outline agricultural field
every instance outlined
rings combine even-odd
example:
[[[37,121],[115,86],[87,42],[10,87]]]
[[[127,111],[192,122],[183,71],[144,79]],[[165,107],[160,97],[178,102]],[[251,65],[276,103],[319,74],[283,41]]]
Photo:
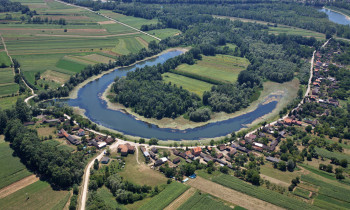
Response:
[[[188,189],[189,187],[185,185],[178,182],[173,182],[167,186],[166,187],[166,188],[157,195],[155,196],[148,202],[139,209],[150,209],[154,210],[159,209],[163,209],[167,206],[178,197]]]
[[[18,96],[14,96],[12,97],[8,97],[0,98],[0,108],[4,110],[4,109],[8,109],[12,107],[14,104],[15,106],[15,104],[19,97],[20,98],[22,97]]]
[[[297,195],[298,196],[305,199],[310,199],[309,194],[310,196],[310,191],[304,189],[299,187],[296,187],[294,191],[293,190],[293,194]]]
[[[12,150],[7,142],[0,141],[0,164],[1,168],[0,173],[0,189],[11,184],[24,178],[31,175],[32,173],[27,170],[24,164],[22,164],[19,157],[17,157],[13,156],[13,150]],[[0,204],[0,208],[0,209],[4,209],[1,206]]]
[[[293,179],[302,174],[301,172],[296,170],[292,172],[286,171],[285,172],[278,170],[275,169],[271,163],[268,162],[263,165],[260,167],[261,174],[266,175],[273,178],[277,179],[289,184],[291,181]]]
[[[9,57],[8,57],[6,52],[5,51],[1,51],[3,52],[0,52],[0,67],[2,68],[6,67],[10,67],[11,65],[11,61]]]
[[[197,61],[197,63],[193,65],[183,64],[177,67],[173,72],[176,73],[188,76],[194,78],[209,82],[216,83],[231,83],[236,81],[240,72],[246,68],[249,64],[249,62],[246,58],[242,58],[228,55],[217,55],[215,56],[203,56],[202,60]]]
[[[129,155],[129,156],[125,158],[125,167],[120,173],[119,171],[119,175],[123,177],[127,180],[131,182],[136,184],[143,185],[145,184],[153,187],[159,185],[166,184],[167,179],[166,178],[163,174],[157,172],[157,171],[150,169],[147,165],[143,164],[138,164],[134,155]]]
[[[318,195],[315,199],[314,204],[316,206],[321,207],[328,206],[330,210],[331,209],[335,209],[350,208],[350,199],[348,195],[349,195],[350,191],[349,186],[345,185],[341,185],[341,184],[334,181],[326,180],[322,180],[318,177],[314,175],[308,174],[310,175],[304,175],[301,177],[301,181],[309,183],[313,185],[319,186]]]
[[[284,208],[293,209],[314,209],[314,207],[304,202],[288,196],[287,195],[283,195],[277,192],[260,187],[255,186],[241,180],[235,177],[223,174],[212,178],[212,181],[227,187],[262,200]]]
[[[232,208],[226,205],[221,201],[218,201],[218,199],[211,196],[212,195],[206,194],[201,194],[197,192],[193,195],[193,196],[188,199],[184,204],[180,206],[179,210],[185,210],[189,209],[198,210],[220,209],[225,210],[232,209]]]
[[[70,192],[66,191],[56,191],[52,189],[50,185],[46,182],[38,181],[34,183],[11,194],[1,199],[0,200],[0,209],[49,209],[53,208],[60,209],[59,206],[63,207],[68,200],[67,194]]]
[[[18,84],[14,82],[14,78],[13,69],[11,68],[0,68],[0,96],[5,96],[10,95],[14,93],[17,93],[19,89],[19,85]]]
[[[333,157],[337,158],[338,160],[345,159],[349,162],[350,162],[350,156],[343,153],[335,152],[331,152],[325,149],[316,147],[315,149],[316,149],[317,154],[318,154],[323,157],[326,158],[331,159]]]
[[[85,66],[100,63],[107,63],[115,60],[116,56],[137,52],[141,49],[148,46],[148,43],[154,39],[135,30],[126,26],[111,21],[100,15],[89,11],[50,0],[49,1],[37,0],[17,0],[38,13],[38,17],[55,21],[62,18],[66,20],[66,25],[51,24],[15,24],[15,22],[21,22],[20,18],[21,14],[17,12],[12,14],[13,22],[0,25],[0,32],[3,36],[9,52],[11,56],[20,62],[22,71],[29,82],[34,85],[41,91],[46,84],[51,88],[56,88],[65,82],[72,75],[82,70]],[[122,22],[138,28],[145,24],[157,24],[157,19],[149,20],[122,15],[111,11],[100,11],[105,14]],[[5,87],[0,87],[0,96],[18,92],[18,85],[14,84],[8,85]],[[163,38],[179,33],[179,31],[171,29],[164,29],[160,30],[155,30],[154,34],[159,35]],[[36,81],[34,76],[37,72],[41,72],[42,78]],[[4,61],[4,56],[0,53],[0,62]],[[0,78],[0,86],[3,84]]]
[[[180,87],[180,86],[187,90],[196,94],[202,97],[204,91],[210,91],[212,84],[202,81],[190,78],[190,77],[183,76],[178,74],[171,73],[167,72],[169,73],[164,73],[162,76],[165,83],[169,83],[170,82],[173,84],[175,84]]]

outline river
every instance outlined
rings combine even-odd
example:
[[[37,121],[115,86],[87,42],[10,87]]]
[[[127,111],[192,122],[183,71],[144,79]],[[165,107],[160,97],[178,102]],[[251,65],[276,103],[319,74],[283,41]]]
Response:
[[[89,83],[81,88],[78,92],[78,97],[75,99],[68,99],[66,102],[71,106],[78,107],[85,110],[85,115],[92,121],[103,126],[123,133],[128,135],[146,138],[157,138],[161,140],[198,140],[204,138],[212,138],[226,135],[235,131],[237,131],[244,127],[245,124],[250,124],[255,120],[271,112],[276,107],[277,103],[276,100],[266,104],[261,104],[254,111],[226,120],[208,124],[204,126],[191,129],[181,130],[165,128],[160,128],[155,125],[152,125],[136,119],[133,116],[120,111],[112,110],[107,108],[107,103],[101,99],[101,95],[114,80],[116,76],[120,77],[125,76],[129,71],[133,71],[138,68],[155,65],[159,63],[163,63],[167,60],[181,54],[181,51],[176,50],[165,53],[157,57],[137,64],[130,67],[117,69],[109,73],[104,75],[100,78]]]
[[[341,24],[344,25],[350,25],[350,19],[346,16],[340,13],[324,8],[320,9],[318,11],[326,13],[328,16],[329,20],[335,23]]]

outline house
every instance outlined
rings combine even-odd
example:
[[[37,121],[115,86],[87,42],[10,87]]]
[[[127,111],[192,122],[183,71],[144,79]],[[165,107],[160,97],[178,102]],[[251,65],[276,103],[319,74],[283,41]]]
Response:
[[[263,148],[256,146],[252,146],[252,149],[259,152],[263,152]]]
[[[227,148],[226,147],[223,143],[222,145],[218,145],[218,149],[221,151],[223,151]]]
[[[302,122],[300,121],[295,120],[293,123],[296,125],[301,126],[302,126]]]
[[[186,153],[185,152],[181,152],[181,154],[180,152],[178,156],[183,157],[181,158],[186,159]]]
[[[181,153],[177,150],[175,149],[174,149],[173,150],[173,154],[177,156]]]
[[[196,147],[192,149],[192,154],[195,156],[199,156],[202,151],[202,148],[200,147]]]
[[[65,137],[71,144],[75,145],[79,145],[81,142],[72,136],[67,133],[64,129],[62,129],[58,132]]]
[[[287,125],[291,126],[292,125],[292,121],[294,121],[290,118],[285,118],[284,120],[284,124]]]
[[[205,157],[202,159],[206,162],[208,162],[212,159],[210,158],[206,156],[207,157]]]
[[[152,147],[151,150],[152,152],[156,154],[157,152],[158,154],[158,151],[156,147]]]
[[[318,88],[314,88],[313,90],[312,88],[312,95],[318,95],[319,93],[319,89]]]
[[[89,140],[89,145],[95,146],[96,148],[100,149],[106,146],[107,144],[104,142],[96,142],[96,140],[91,140],[90,142]]]
[[[110,160],[110,158],[106,156],[104,156],[101,160],[100,162],[103,164],[108,164]]]
[[[265,158],[267,159],[266,160],[271,162],[276,163],[280,162],[280,159],[269,156]]]
[[[283,130],[279,132],[278,131],[279,136],[283,138],[285,138],[286,132],[287,131]]]
[[[77,133],[78,136],[85,136],[85,130],[84,130],[80,128]]]
[[[264,145],[261,143],[254,142],[253,145],[258,147],[263,148]]]
[[[217,153],[216,156],[217,159],[219,159],[223,158],[223,154],[221,153]]]
[[[81,128],[77,125],[75,126],[70,130],[73,131],[77,131]]]
[[[231,156],[235,155],[237,152],[238,151],[234,148],[231,148],[228,154]]]
[[[192,160],[188,159],[186,159],[187,164],[188,163],[192,163]]]
[[[231,158],[229,156],[225,156],[225,160],[227,161],[231,161]]]
[[[23,124],[24,126],[35,125],[35,122],[24,122]]]
[[[257,136],[253,134],[248,134],[250,135],[245,136],[245,140],[246,140],[250,143],[252,143],[257,137]]]
[[[130,145],[129,143],[125,144],[122,144],[118,145],[118,149],[117,147],[118,152],[120,152],[122,156],[127,156],[129,154],[133,154],[135,151],[135,147]],[[104,143],[106,144],[105,141]]]
[[[105,141],[107,144],[111,144],[115,141],[112,137],[108,137]]]
[[[185,153],[188,158],[190,159],[194,159],[194,155],[192,155],[191,151],[186,151]]]
[[[156,154],[151,151],[149,151],[150,157],[155,160],[157,160],[158,159],[156,155]]]
[[[173,164],[176,164],[180,162],[180,158],[178,157],[173,160]]]
[[[215,161],[223,165],[227,165],[227,163],[223,160],[217,158],[216,160],[215,158]]]
[[[43,123],[45,124],[46,123],[55,123],[56,124],[61,123],[61,120],[59,119],[43,119]]]
[[[160,158],[159,160],[156,160],[154,164],[154,167],[157,167],[163,164],[163,162]]]
[[[236,149],[243,152],[247,153],[251,151],[246,148],[241,146],[237,146],[237,148]]]
[[[145,151],[143,151],[143,154],[146,159],[149,159],[150,155],[149,152]]]

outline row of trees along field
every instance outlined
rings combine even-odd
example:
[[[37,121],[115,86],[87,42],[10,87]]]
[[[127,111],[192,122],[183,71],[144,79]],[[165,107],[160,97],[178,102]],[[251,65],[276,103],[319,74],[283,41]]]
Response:
[[[59,189],[66,189],[70,187],[74,184],[79,184],[84,171],[84,167],[86,162],[86,158],[83,151],[79,151],[72,153],[66,150],[57,149],[55,146],[43,143],[39,137],[36,130],[29,129],[23,125],[23,122],[27,122],[31,120],[32,116],[32,111],[25,102],[19,99],[14,108],[5,110],[0,110],[0,134],[5,134],[5,140],[10,142],[11,146],[14,150],[16,155],[20,157],[23,163],[32,171],[40,175],[41,178],[51,183],[54,188]]]
[[[29,7],[27,6],[25,6],[18,2],[14,2],[7,0],[0,0],[0,12],[16,12],[21,11],[23,14],[29,11]]]

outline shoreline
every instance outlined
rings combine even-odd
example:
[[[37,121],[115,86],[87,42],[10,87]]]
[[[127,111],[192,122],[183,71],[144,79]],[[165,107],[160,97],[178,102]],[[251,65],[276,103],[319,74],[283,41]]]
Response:
[[[98,75],[95,75],[80,83],[71,90],[68,97],[63,97],[60,99],[75,99],[79,96],[78,95],[79,90],[90,82],[91,82],[100,78],[106,74],[110,73],[120,68],[124,68],[132,66],[144,61],[155,58],[159,56],[168,52],[175,51],[181,51],[184,53],[190,50],[188,49],[190,48],[184,48],[178,47],[176,48],[170,48],[163,51],[153,56],[145,58],[145,59],[138,61],[135,62],[127,66],[123,66],[115,67],[106,71],[103,72]]]
[[[329,10],[342,15],[345,16],[346,19],[350,21],[350,16],[347,15],[340,11],[335,10],[327,7],[325,6],[324,6],[321,8]]]
[[[183,118],[183,116],[174,119],[168,118],[164,118],[160,120],[153,118],[146,118],[132,111],[131,108],[126,108],[123,104],[115,103],[111,102],[107,96],[110,94],[110,89],[113,84],[112,82],[102,94],[101,99],[105,101],[107,105],[107,109],[118,111],[120,111],[127,114],[132,115],[134,119],[158,126],[160,128],[167,128],[181,130],[191,129],[207,125],[207,124],[214,123],[231,119],[248,113],[253,111],[257,109],[259,105],[267,104],[273,101],[282,102],[277,104],[275,108],[269,113],[256,119],[249,124],[243,126],[250,127],[263,121],[271,119],[277,117],[274,115],[278,115],[278,111],[284,107],[281,106],[286,99],[287,95],[292,95],[288,93],[288,88],[284,88],[284,90],[274,91],[276,90],[268,90],[264,92],[263,91],[257,100],[252,102],[249,106],[236,112],[227,114],[223,112],[215,113],[213,114],[211,119],[205,122],[193,122],[189,120]],[[285,84],[292,84],[294,80],[291,82]]]

